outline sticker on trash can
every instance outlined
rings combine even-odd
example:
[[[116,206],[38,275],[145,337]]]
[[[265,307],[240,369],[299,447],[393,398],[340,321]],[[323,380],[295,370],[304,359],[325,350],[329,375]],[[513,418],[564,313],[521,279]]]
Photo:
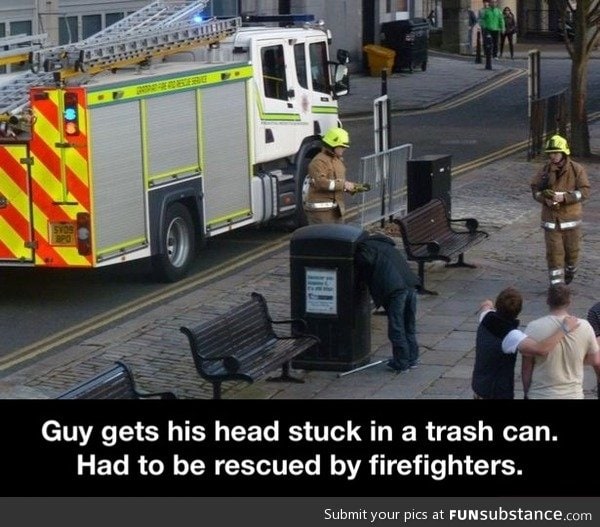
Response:
[[[306,312],[316,314],[337,315],[337,270],[327,269],[305,268],[306,274]]]

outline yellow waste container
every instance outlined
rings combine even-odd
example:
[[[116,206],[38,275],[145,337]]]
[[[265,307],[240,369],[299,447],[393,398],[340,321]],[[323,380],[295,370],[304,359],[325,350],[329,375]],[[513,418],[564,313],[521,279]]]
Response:
[[[382,70],[386,69],[390,74],[394,65],[396,52],[394,50],[373,44],[363,46],[363,51],[367,53],[368,63],[371,76],[375,76],[377,77],[381,75]]]

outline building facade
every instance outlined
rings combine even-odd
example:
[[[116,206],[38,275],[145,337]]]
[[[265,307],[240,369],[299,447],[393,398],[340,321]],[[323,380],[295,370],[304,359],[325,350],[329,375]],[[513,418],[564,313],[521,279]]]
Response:
[[[236,16],[242,14],[268,14],[309,13],[324,21],[333,30],[333,50],[341,48],[349,51],[354,70],[362,68],[364,44],[380,43],[380,25],[385,22],[414,18],[427,18],[433,31],[443,30],[444,25],[466,43],[468,8],[477,13],[483,4],[482,0],[461,1],[459,12],[446,9],[451,2],[435,0],[209,0],[202,16]],[[0,0],[0,37],[23,34],[35,34],[46,33],[50,44],[65,44],[84,39],[138,9],[148,4],[148,0],[35,0]],[[558,18],[545,0],[505,0],[498,3],[501,8],[509,6],[517,16],[519,35],[551,33],[557,29]],[[461,45],[451,51],[463,52],[466,47],[461,40]],[[450,12],[461,20],[444,20]]]

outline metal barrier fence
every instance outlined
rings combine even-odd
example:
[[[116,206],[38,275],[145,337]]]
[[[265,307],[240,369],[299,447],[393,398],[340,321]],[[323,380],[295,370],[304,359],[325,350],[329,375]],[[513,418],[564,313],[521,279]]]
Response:
[[[557,133],[565,137],[568,119],[567,89],[548,97],[536,99],[531,102],[530,128],[528,158],[531,159],[542,153],[545,141],[552,135]]]
[[[372,190],[355,195],[353,200],[358,208],[358,220],[363,227],[394,215],[405,215],[407,210],[407,162],[412,156],[412,144],[404,144],[388,150],[367,156],[361,158],[360,183],[369,185]]]

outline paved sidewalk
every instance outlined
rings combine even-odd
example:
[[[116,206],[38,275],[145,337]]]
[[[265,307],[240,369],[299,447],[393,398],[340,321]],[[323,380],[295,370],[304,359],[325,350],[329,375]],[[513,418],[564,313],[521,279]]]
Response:
[[[340,378],[336,372],[304,371],[296,372],[307,381],[303,384],[293,384],[258,382],[254,385],[225,383],[224,398],[430,398],[471,398],[470,379],[473,364],[477,309],[481,299],[494,297],[505,286],[514,285],[523,291],[526,301],[521,319],[523,324],[546,313],[544,302],[547,282],[542,233],[539,227],[537,204],[530,198],[528,182],[538,163],[527,162],[522,153],[469,172],[452,182],[452,208],[454,217],[474,216],[491,235],[488,240],[467,252],[466,261],[477,264],[477,269],[447,269],[440,263],[428,264],[426,271],[427,287],[439,292],[438,296],[419,296],[418,326],[422,365],[408,374],[395,374],[383,364]],[[262,293],[268,299],[274,318],[289,316],[289,254],[287,248],[261,262],[126,321],[121,322],[62,351],[48,356],[0,379],[0,398],[48,398],[121,358],[130,364],[140,387],[151,391],[173,389],[183,398],[210,398],[212,387],[200,380],[196,373],[185,337],[179,331],[179,326],[201,322],[224,311],[254,291]],[[473,89],[513,70],[502,64],[489,71],[483,70],[470,60],[432,53],[427,73],[427,87],[421,72],[393,75],[389,82],[411,109],[423,108]],[[575,298],[574,313],[583,317],[591,304],[598,300],[600,257],[600,200],[593,199],[585,206],[584,249],[580,270],[573,284]],[[351,95],[341,101],[341,114],[359,111],[369,112],[379,88],[379,80],[371,77],[358,77],[352,80]],[[386,333],[386,317],[372,316],[372,361],[386,359],[392,354]],[[600,163],[587,163],[593,189],[600,189]],[[600,153],[600,122],[590,127],[593,150]],[[586,374],[586,397],[595,397],[595,380],[590,369]]]

